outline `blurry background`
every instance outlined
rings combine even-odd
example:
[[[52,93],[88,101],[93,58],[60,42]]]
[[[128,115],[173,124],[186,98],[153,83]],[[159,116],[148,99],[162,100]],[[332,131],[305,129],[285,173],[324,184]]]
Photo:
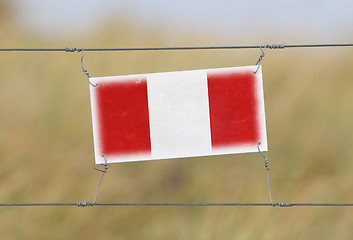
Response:
[[[0,0],[0,48],[56,48],[75,47],[85,48],[126,47],[158,47],[179,46],[331,43],[352,43],[353,2],[347,0],[253,1],[150,1],[38,0]],[[1,154],[0,175],[0,203],[92,201],[101,173],[95,171],[88,82],[80,69],[80,53],[48,52],[0,52],[0,150]],[[353,96],[353,48],[335,48],[268,50],[263,61],[263,70],[272,196],[275,202],[327,202],[334,203],[353,202],[352,182],[353,178],[353,110],[352,106]],[[352,208],[299,207],[291,208],[251,207],[96,207],[92,208],[64,207],[0,207],[0,239],[318,239],[351,239],[353,232]],[[240,155],[116,164],[109,165],[96,202],[268,202],[266,177],[263,158],[257,153]],[[86,52],[84,64],[91,76],[104,76],[253,65],[259,57],[260,49],[250,50],[221,50],[154,52]]]

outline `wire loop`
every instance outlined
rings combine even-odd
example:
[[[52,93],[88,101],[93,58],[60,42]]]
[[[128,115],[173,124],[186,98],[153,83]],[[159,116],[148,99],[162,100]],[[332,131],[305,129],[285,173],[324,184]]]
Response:
[[[81,62],[81,67],[83,72],[87,77],[87,79],[90,85],[94,87],[98,87],[98,84],[93,84],[90,80],[90,76],[87,70],[84,68],[83,63],[84,54],[84,50],[83,48],[79,50],[77,48],[73,48],[68,50],[78,51],[82,51]]]
[[[107,171],[108,167],[107,159],[106,158],[104,154],[102,155],[103,159],[104,157],[105,163],[101,165],[104,165],[104,170],[103,170],[96,168],[94,168],[98,171],[102,172],[102,177],[101,175],[100,181],[97,188],[95,195],[94,200],[92,204],[93,207],[95,204],[99,189],[102,182],[104,176]]]
[[[268,159],[265,152],[261,152],[260,148],[261,142],[258,142],[257,147],[260,154],[265,160],[265,165],[267,177],[268,193],[270,201],[272,205],[272,206],[276,206],[278,204],[274,204],[272,200],[270,186],[269,172],[269,170],[270,172]]]
[[[258,60],[255,65],[257,65],[257,69],[252,73],[255,74],[258,72],[258,71],[260,67],[260,63],[263,59],[265,55],[265,51],[267,48],[270,49],[284,49],[286,47],[285,43],[281,44],[274,44],[270,45],[260,46],[259,47],[261,51],[261,54]]]
[[[263,50],[261,46],[260,45],[261,54],[258,60],[255,65],[257,65],[257,69],[252,73],[255,74],[258,72],[258,71],[260,67],[260,63],[265,55],[265,52],[266,48],[270,45],[265,45],[264,49]]]

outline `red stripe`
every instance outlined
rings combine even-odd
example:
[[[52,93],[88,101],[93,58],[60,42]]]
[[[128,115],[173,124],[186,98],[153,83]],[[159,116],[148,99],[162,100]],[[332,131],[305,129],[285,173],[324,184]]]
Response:
[[[99,83],[99,87],[95,88],[97,99],[98,118],[99,124],[100,147],[103,154],[110,155],[121,155],[141,153],[151,153],[151,148],[149,122],[148,100],[147,93],[147,83],[145,77],[131,79],[131,78],[121,81],[107,82]]]
[[[223,71],[208,73],[208,86],[210,113],[211,129],[211,135],[212,147],[227,147],[234,146],[241,144],[257,143],[259,139],[259,130],[257,116],[257,106],[255,82],[255,77],[251,71],[244,72],[230,71]]]

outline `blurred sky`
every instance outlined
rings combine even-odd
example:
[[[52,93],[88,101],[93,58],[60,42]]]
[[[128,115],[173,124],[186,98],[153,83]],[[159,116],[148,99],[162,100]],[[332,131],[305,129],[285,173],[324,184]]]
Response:
[[[280,0],[270,0],[266,1],[254,0],[180,0],[176,1],[150,0],[49,0],[13,0],[11,2],[17,11],[16,20],[17,24],[27,30],[41,34],[56,35],[66,35],[91,30],[92,32],[108,19],[130,18],[136,21],[137,25],[146,29],[152,26],[160,28],[162,31],[171,35],[181,30],[211,34],[223,34],[228,37],[229,42],[236,43],[243,43],[252,38],[254,42],[261,42],[263,36],[274,41],[291,43],[297,39],[302,39],[312,42],[348,42],[353,36],[352,30],[353,22],[353,0],[298,0],[294,1]]]

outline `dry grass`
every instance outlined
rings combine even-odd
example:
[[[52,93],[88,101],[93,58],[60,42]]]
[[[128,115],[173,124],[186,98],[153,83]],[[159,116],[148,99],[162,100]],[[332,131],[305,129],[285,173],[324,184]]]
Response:
[[[1,78],[0,85],[0,149],[2,156],[0,176],[1,182],[0,202],[65,202],[92,201],[100,175],[94,170],[93,147],[88,84],[80,70],[79,53],[0,53]],[[268,51],[263,63],[263,69],[272,189],[274,201],[313,202],[353,202],[353,194],[351,188],[353,164],[351,147],[353,143],[353,112],[352,49],[317,49]],[[4,208],[0,209],[0,239],[348,239],[353,233],[353,220],[350,208],[303,208],[187,207],[104,207],[86,208],[68,207]],[[265,171],[260,154],[242,155],[118,164],[110,165],[97,200],[101,202],[268,202]],[[257,61],[259,51],[205,51],[105,53],[86,53],[85,66],[93,76],[103,76],[207,68],[250,65]],[[81,46],[85,47],[136,46],[165,46],[170,43],[157,31],[151,33],[134,31],[132,25],[109,26],[94,35],[83,36],[80,40],[68,42],[37,37],[21,32],[7,32],[7,26],[1,25],[3,41],[2,47],[24,47]],[[218,42],[200,36],[175,39],[173,45],[196,45],[213,44]]]

